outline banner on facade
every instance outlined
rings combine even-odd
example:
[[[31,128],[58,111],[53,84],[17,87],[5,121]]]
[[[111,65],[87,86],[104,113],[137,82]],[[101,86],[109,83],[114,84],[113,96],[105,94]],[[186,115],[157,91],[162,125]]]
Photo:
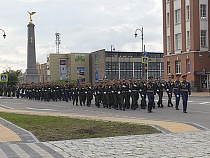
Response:
[[[75,54],[75,61],[85,61],[85,54]]]
[[[85,82],[85,67],[77,67],[77,70],[78,82]]]
[[[99,70],[98,65],[98,54],[95,54],[95,81],[98,82],[99,80],[99,75],[98,68]]]
[[[66,80],[67,78],[67,70],[68,72],[67,67],[67,59],[59,59],[59,72],[60,76],[59,79],[62,80]]]

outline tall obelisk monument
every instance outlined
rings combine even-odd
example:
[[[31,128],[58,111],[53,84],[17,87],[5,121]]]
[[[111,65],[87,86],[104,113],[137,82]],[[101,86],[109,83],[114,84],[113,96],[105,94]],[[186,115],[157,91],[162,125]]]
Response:
[[[28,30],[28,35],[27,52],[27,61],[26,78],[26,83],[30,83],[28,84],[35,82],[33,83],[37,83],[39,82],[39,78],[38,71],[36,65],[36,59],[35,42],[35,37],[34,28],[35,24],[34,26],[32,19],[32,15],[36,13],[37,12],[28,12],[30,16],[30,20],[28,26],[27,24]]]

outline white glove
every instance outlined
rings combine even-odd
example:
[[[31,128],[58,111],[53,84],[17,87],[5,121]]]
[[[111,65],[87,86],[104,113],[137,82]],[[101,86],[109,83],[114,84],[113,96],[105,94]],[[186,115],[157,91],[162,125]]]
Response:
[[[156,91],[159,92],[159,90]]]
[[[131,90],[128,91],[131,93]]]
[[[120,94],[120,92],[117,93]]]
[[[169,89],[166,89],[166,91],[169,91]]]
[[[179,95],[176,96],[179,97]]]
[[[103,93],[106,94],[106,92]]]

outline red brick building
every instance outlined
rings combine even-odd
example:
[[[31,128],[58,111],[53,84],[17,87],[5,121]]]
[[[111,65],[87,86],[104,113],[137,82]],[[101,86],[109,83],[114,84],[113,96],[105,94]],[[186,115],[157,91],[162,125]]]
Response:
[[[164,76],[166,79],[168,74],[174,76],[177,74],[187,74],[188,76],[187,80],[191,82],[194,91],[209,91],[210,87],[210,19],[209,21],[210,13],[210,4],[209,0],[163,0],[163,26],[164,60]]]

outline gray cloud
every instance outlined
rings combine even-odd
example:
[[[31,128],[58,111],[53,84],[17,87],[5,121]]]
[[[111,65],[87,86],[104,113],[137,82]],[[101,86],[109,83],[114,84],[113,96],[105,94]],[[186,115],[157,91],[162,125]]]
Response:
[[[21,69],[25,70],[26,66],[27,29],[27,25],[29,21],[29,16],[27,11],[36,11],[37,13],[32,17],[35,25],[36,43],[37,61],[41,63],[45,62],[47,54],[54,53],[55,51],[55,31],[61,33],[61,39],[60,52],[64,53],[75,52],[90,52],[101,49],[111,50],[110,49],[111,44],[115,46],[116,50],[123,51],[137,51],[141,50],[141,41],[140,32],[138,32],[138,37],[134,39],[134,33],[137,28],[144,27],[144,42],[147,51],[162,51],[162,1],[158,0],[93,0],[10,0],[4,1],[2,0],[0,19],[1,23],[0,28],[5,30],[7,35],[6,39],[1,38],[1,31],[0,34],[0,51],[1,55],[0,60],[0,66],[10,65],[14,69]]]

